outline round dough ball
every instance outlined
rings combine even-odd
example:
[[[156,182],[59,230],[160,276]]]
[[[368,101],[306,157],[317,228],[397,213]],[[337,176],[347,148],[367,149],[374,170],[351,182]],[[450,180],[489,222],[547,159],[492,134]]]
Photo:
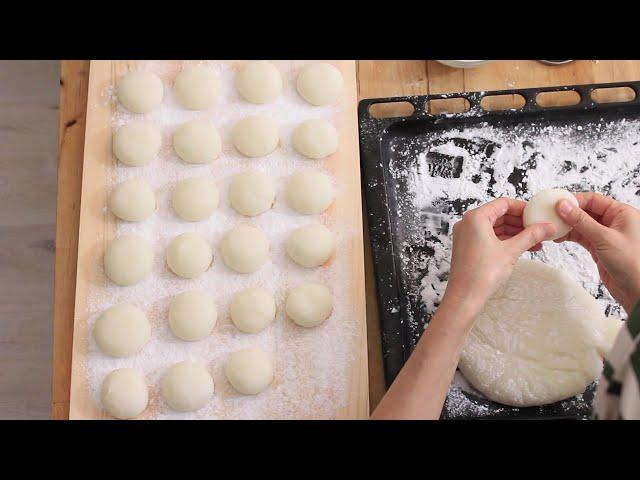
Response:
[[[146,122],[136,121],[132,121],[119,128],[115,133],[113,139],[113,153],[120,162],[129,166],[142,166],[147,164],[157,157],[161,147],[162,140],[160,131],[153,125]]]
[[[178,74],[174,82],[174,92],[178,103],[185,108],[192,110],[204,110],[210,107],[216,100],[220,93],[220,83],[217,74],[212,70],[203,66],[188,67]]]
[[[151,334],[151,328],[146,316],[142,310],[130,304],[120,304],[106,310],[97,320],[94,326],[93,333],[97,344],[104,353],[113,357],[127,357],[138,353],[149,341]]]
[[[120,419],[131,419],[136,417],[142,413],[146,408],[148,404],[148,390],[143,376],[138,372],[130,368],[122,368],[110,372],[102,383],[101,394],[101,401],[103,406],[108,413],[114,417]]]
[[[135,284],[143,280],[151,271],[153,264],[153,254],[150,244],[144,239],[135,235],[123,235],[116,238],[110,243],[105,252],[104,259],[104,265],[105,273],[110,280],[119,285],[123,286],[127,286]]]
[[[255,395],[263,391],[272,383],[274,375],[271,359],[260,348],[248,348],[234,352],[230,355],[224,369],[225,375],[235,390],[246,395]]]
[[[305,99],[310,104],[318,106],[335,103],[343,89],[343,80],[341,72],[335,66],[325,63],[317,63],[306,66],[302,69],[297,78],[297,90],[301,97]]]
[[[460,358],[459,367],[466,379],[479,391],[491,400],[511,406],[524,407],[548,404],[583,393],[588,385],[598,377],[602,368],[602,358],[610,349],[623,322],[603,315],[601,306],[578,282],[563,272],[538,261],[519,260],[507,282],[492,296],[476,319]]]
[[[213,260],[213,254],[211,246],[199,234],[188,232],[177,236],[172,240],[167,249],[166,256],[167,263],[172,272],[181,277],[189,279],[194,278],[204,273],[210,266]]]
[[[278,126],[271,118],[260,115],[253,115],[245,118],[237,122],[233,128],[232,137],[233,143],[236,149],[242,154],[247,157],[259,157],[267,155],[273,152],[278,147],[279,139]]]
[[[198,363],[191,361],[185,361],[172,365],[168,370],[163,379],[161,388],[162,396],[166,403],[174,410],[181,412],[189,412],[198,410],[206,405],[212,398],[214,391],[214,383],[211,376],[205,367]]]
[[[276,189],[274,180],[269,176],[262,172],[255,170],[248,170],[234,176],[229,188],[229,198],[231,205],[238,213],[248,216],[256,216],[266,211],[272,207],[275,201]]]
[[[205,120],[200,120],[196,119],[182,124],[175,132],[173,136],[173,146],[176,153],[181,159],[188,163],[197,164],[202,164],[211,162],[216,159],[220,155],[222,148],[221,140],[218,132],[214,125]]]
[[[155,211],[156,203],[154,192],[146,182],[136,179],[132,179],[121,183],[114,188],[109,198],[109,208],[116,217],[126,221],[137,222],[145,220]]]
[[[331,204],[335,197],[334,189],[330,177],[322,172],[314,170],[302,170],[294,174],[287,185],[286,190],[287,202],[292,209],[303,214],[319,214],[326,210]]]
[[[179,182],[174,188],[172,195],[172,206],[177,215],[185,220],[195,222],[204,220],[208,218],[218,206],[219,200],[219,193],[215,183],[207,178],[198,178],[194,177],[185,179]]]
[[[256,271],[261,267],[268,257],[270,247],[268,238],[263,231],[258,228],[248,225],[238,225],[224,235],[220,248],[222,257],[226,266],[239,273],[251,273]]]
[[[169,324],[172,331],[178,338],[187,341],[197,341],[203,339],[211,333],[217,321],[217,308],[215,303],[207,294],[197,291],[188,291],[175,296],[170,306],[169,315]]]
[[[243,290],[235,294],[232,299],[230,309],[230,317],[235,326],[241,331],[247,333],[256,333],[263,330],[274,321],[276,313],[276,305],[273,296],[262,288],[254,287]]]
[[[241,95],[248,101],[255,104],[263,104],[273,102],[280,95],[283,85],[282,77],[278,69],[271,63],[267,61],[252,61],[243,66],[236,76],[235,81],[236,88]]]
[[[335,250],[335,241],[334,234],[323,225],[316,223],[298,228],[292,231],[286,242],[286,249],[287,253],[292,260],[302,267],[311,268],[320,266],[327,262],[333,254]]]
[[[296,151],[307,158],[314,159],[322,159],[336,152],[338,147],[338,135],[334,126],[326,120],[322,119],[310,119],[303,122],[294,130],[292,138],[293,145]]]
[[[525,228],[536,223],[552,223],[556,229],[555,236],[546,240],[554,240],[568,234],[572,228],[562,220],[556,212],[555,207],[557,202],[562,199],[566,199],[577,207],[579,206],[577,199],[571,192],[563,189],[550,189],[539,192],[531,198],[525,207],[523,214],[523,225]]]
[[[164,91],[162,82],[158,76],[151,72],[145,71],[133,71],[126,74],[120,81],[118,88],[118,97],[121,104],[128,110],[134,113],[147,113],[161,104]]]
[[[287,297],[285,308],[287,316],[299,326],[308,328],[317,326],[324,322],[331,315],[333,308],[333,298],[331,293],[327,287],[321,284],[313,283],[305,283],[291,289]]]

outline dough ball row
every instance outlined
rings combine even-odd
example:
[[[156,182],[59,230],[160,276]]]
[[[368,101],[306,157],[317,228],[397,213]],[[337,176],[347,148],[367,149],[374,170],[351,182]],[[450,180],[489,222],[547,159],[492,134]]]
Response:
[[[122,286],[134,285],[142,281],[150,274],[153,264],[153,254],[151,246],[145,239],[136,235],[121,235],[112,240],[104,252],[104,270],[107,277],[116,284]],[[247,274],[258,271],[266,261],[270,252],[270,243],[266,234],[260,229],[251,225],[241,224],[228,231],[223,237],[219,246],[220,253],[225,266],[238,273]],[[313,268],[322,266],[334,255],[336,246],[335,235],[326,227],[318,223],[312,223],[293,230],[286,239],[285,249],[289,258],[302,267]],[[199,233],[187,232],[174,237],[166,249],[166,262],[169,269],[180,278],[193,279],[205,273],[213,263],[213,248]]]
[[[213,378],[204,364],[188,360],[173,364],[164,374],[160,388],[163,401],[173,410],[179,412],[190,412],[199,410],[212,400],[215,390]],[[109,414],[118,419],[131,419],[140,416],[148,406],[149,392],[144,376],[137,370],[130,368],[122,368],[110,372],[103,382],[100,394],[102,405]],[[225,376],[233,388],[241,394],[254,395],[264,391],[272,383],[274,376],[273,366],[270,357],[259,348],[248,348],[231,353],[224,367]]]
[[[205,110],[215,104],[221,94],[221,82],[214,70],[205,66],[193,66],[183,69],[176,77],[172,86],[177,102],[184,108],[190,110]],[[275,65],[266,61],[254,61],[246,64],[237,72],[235,79],[235,88],[246,101],[256,104],[266,104],[275,101],[281,94],[283,87],[282,75]],[[320,63],[304,66],[297,77],[296,88],[299,95],[310,104],[316,106],[332,104],[337,100],[343,90],[343,80],[341,72],[331,64]],[[123,76],[118,86],[118,100],[129,111],[140,114],[149,113],[162,103],[164,95],[163,83],[157,75],[148,71],[132,71]]]
[[[290,177],[285,190],[286,201],[290,208],[301,214],[312,215],[323,213],[335,200],[335,191],[330,177],[317,170],[309,169],[299,171]],[[261,214],[272,208],[275,203],[276,195],[275,181],[265,173],[255,170],[247,170],[234,176],[230,184],[228,194],[229,203],[236,212],[244,216],[253,217]],[[204,221],[212,215],[219,205],[219,192],[215,182],[205,177],[191,177],[182,180],[176,184],[172,191],[171,204],[174,212],[182,219],[191,222]],[[118,184],[111,193],[108,200],[109,209],[119,219],[132,222],[144,221],[153,214],[157,206],[155,195],[152,189],[146,182],[136,179],[131,179]]]
[[[133,305],[121,304],[108,309],[97,320],[93,331],[96,342],[103,352],[114,357],[129,357],[141,351],[151,337],[151,327],[143,311]],[[162,381],[161,392],[163,399],[172,410],[183,412],[194,411],[203,407],[212,399],[214,392],[213,380],[206,367],[196,362],[184,361],[173,365],[166,371]],[[218,319],[216,303],[205,292],[189,291],[175,296],[169,308],[169,326],[174,335],[184,341],[196,341],[201,340],[212,333]],[[101,396],[102,405],[112,416],[123,419],[134,418],[141,414],[148,405],[148,389],[143,375],[134,369],[122,368],[111,372],[102,383]],[[240,394],[255,395],[267,389],[274,379],[274,371],[271,358],[259,348],[249,348],[230,353],[224,367],[224,373],[231,386]],[[316,327],[329,318],[333,309],[333,299],[330,290],[324,285],[313,283],[297,285],[289,291],[285,304],[286,316],[298,325],[307,328]],[[273,296],[262,288],[249,288],[234,295],[229,309],[232,322],[241,332],[256,333],[265,329],[276,319],[276,305]]]
[[[135,167],[147,165],[158,156],[162,141],[160,130],[153,124],[142,121],[132,121],[119,128],[115,133],[113,139],[113,153],[122,164]],[[185,162],[191,164],[204,164],[212,162],[218,158],[222,151],[222,141],[215,124],[203,119],[195,119],[184,123],[175,130],[172,139],[173,150]],[[279,125],[271,118],[263,115],[252,115],[239,120],[232,129],[232,142],[236,150],[245,157],[256,158],[268,155],[275,151],[280,143]],[[295,129],[292,135],[292,145],[297,152],[308,159],[318,160],[328,157],[337,151],[339,144],[337,131],[329,121],[319,118],[312,118],[301,122]]]

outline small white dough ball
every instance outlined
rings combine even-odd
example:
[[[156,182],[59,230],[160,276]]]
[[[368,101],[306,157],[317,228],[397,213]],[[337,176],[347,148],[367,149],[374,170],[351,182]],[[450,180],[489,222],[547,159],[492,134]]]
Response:
[[[145,220],[155,211],[156,203],[154,192],[146,182],[136,179],[132,179],[123,182],[116,186],[109,197],[109,208],[116,217],[126,221],[137,222]]]
[[[230,355],[224,369],[225,375],[235,390],[246,395],[255,395],[265,390],[272,382],[274,376],[272,362],[268,355],[258,348],[248,348],[234,352]]]
[[[236,76],[235,81],[236,90],[248,101],[255,104],[263,104],[273,102],[280,95],[283,85],[282,77],[278,69],[271,63],[267,61],[252,61],[243,66]]]
[[[173,136],[173,146],[176,153],[184,162],[195,164],[202,164],[211,162],[220,156],[222,145],[219,133],[213,124],[205,120],[200,120],[196,119],[185,123],[178,127]]]
[[[343,89],[343,80],[341,72],[331,64],[323,63],[317,63],[306,66],[302,69],[297,78],[297,90],[301,97],[305,99],[310,104],[318,106],[332,104],[337,100]]]
[[[291,178],[286,188],[286,195],[289,206],[294,210],[300,213],[309,215],[322,213],[330,206],[335,197],[334,189],[330,177],[322,172],[314,170],[302,170],[295,173]]]
[[[276,313],[276,304],[273,296],[262,288],[256,287],[252,287],[239,292],[234,295],[231,302],[230,311],[230,317],[235,326],[241,331],[247,333],[256,333],[263,330],[274,321]]]
[[[245,118],[237,122],[233,128],[232,135],[233,144],[240,153],[247,157],[259,157],[267,155],[271,153],[277,148],[279,141],[278,127],[274,120],[268,117],[260,115],[253,115]]]
[[[172,240],[167,249],[166,254],[166,260],[168,265],[172,272],[181,277],[189,279],[194,278],[204,273],[210,266],[213,260],[213,254],[211,246],[199,234],[188,232],[177,236]]]
[[[161,104],[164,91],[162,82],[158,76],[151,72],[145,71],[133,71],[126,74],[120,81],[118,87],[118,97],[121,104],[128,110],[134,113],[147,113]]]
[[[192,110],[204,110],[210,107],[216,100],[220,93],[220,83],[217,74],[209,68],[202,66],[196,66],[187,68],[178,74],[174,82],[174,92],[178,103],[185,108]]]
[[[204,220],[210,217],[214,210],[218,207],[219,199],[219,193],[215,183],[207,178],[197,177],[182,179],[174,188],[172,194],[172,206],[177,215],[185,220],[195,222]]]
[[[203,339],[211,333],[217,321],[217,309],[216,305],[209,295],[199,291],[188,291],[175,296],[170,306],[169,315],[169,324],[172,331],[178,338],[187,341],[197,341]]]
[[[108,413],[114,417],[120,419],[131,419],[136,417],[142,413],[146,408],[148,404],[148,390],[143,375],[137,371],[130,368],[122,368],[110,372],[102,383],[101,392],[101,401],[103,406]]]
[[[290,258],[299,265],[308,268],[318,267],[326,263],[333,254],[335,250],[335,238],[333,233],[323,225],[316,223],[298,228],[292,231],[286,242],[286,251]]]
[[[106,276],[115,283],[122,286],[127,286],[135,284],[143,280],[151,271],[153,264],[153,254],[150,244],[144,239],[135,235],[123,235],[112,240],[105,252],[104,259],[104,267]]]
[[[287,297],[285,308],[287,316],[299,326],[308,328],[317,326],[324,322],[331,315],[333,308],[333,298],[331,293],[327,287],[321,284],[313,283],[306,283],[295,287],[290,290]]]
[[[94,326],[93,333],[97,344],[104,353],[113,357],[127,357],[138,353],[149,341],[151,334],[151,328],[146,316],[142,310],[130,304],[121,304],[112,307],[105,311],[97,320]]]
[[[261,267],[268,257],[270,247],[268,238],[263,231],[258,228],[248,225],[238,225],[224,235],[220,248],[222,257],[226,266],[239,273],[251,273],[256,271]]]
[[[275,182],[271,177],[260,171],[254,170],[248,170],[234,176],[229,188],[229,199],[232,207],[239,213],[246,216],[256,216],[266,211],[272,207],[275,201],[276,189]]]
[[[162,396],[166,403],[174,410],[181,412],[188,412],[198,410],[206,405],[212,398],[214,391],[214,383],[211,376],[205,367],[198,363],[191,361],[185,361],[172,365],[168,370],[163,379],[161,388]]]
[[[117,159],[124,164],[130,166],[142,166],[147,164],[157,157],[160,150],[162,141],[161,134],[157,127],[147,122],[136,121],[132,121],[119,128],[115,133],[113,139],[113,152]]]
[[[557,202],[563,199],[567,200],[577,207],[579,206],[577,199],[571,192],[563,189],[550,189],[539,192],[530,199],[525,207],[523,214],[523,225],[525,228],[532,224],[541,223],[551,223],[556,229],[555,236],[546,240],[554,240],[568,234],[572,228],[562,220],[558,215],[555,210]]]
[[[326,120],[322,119],[310,119],[301,123],[294,131],[292,137],[292,142],[294,147],[297,152],[306,157],[312,159],[322,159],[336,152],[338,148],[338,135],[334,126]]]

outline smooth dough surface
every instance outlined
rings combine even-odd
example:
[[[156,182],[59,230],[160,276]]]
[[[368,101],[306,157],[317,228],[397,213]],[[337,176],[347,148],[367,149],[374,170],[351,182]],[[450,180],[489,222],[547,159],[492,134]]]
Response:
[[[261,115],[253,115],[245,118],[237,122],[233,128],[232,135],[233,144],[238,151],[243,155],[247,157],[259,157],[267,155],[271,153],[277,148],[279,141],[278,127],[274,120],[269,117]]]
[[[128,110],[134,113],[147,113],[161,104],[163,98],[164,90],[162,82],[158,76],[151,72],[147,71],[132,71],[123,76],[118,86],[118,97],[121,104]]]
[[[275,182],[269,175],[257,170],[247,170],[234,176],[229,187],[229,199],[232,207],[239,213],[246,216],[255,216],[265,212],[271,208],[275,201],[276,189]]]
[[[259,228],[248,225],[238,225],[224,235],[220,248],[222,257],[225,264],[233,270],[239,273],[251,273],[257,271],[265,262],[269,254],[270,247],[268,237]]]
[[[196,291],[188,291],[175,296],[170,306],[169,313],[169,324],[172,331],[178,338],[187,341],[197,341],[203,339],[211,333],[217,321],[217,308],[215,303],[211,297],[204,292]]]
[[[148,389],[144,378],[142,374],[135,370],[130,368],[122,368],[113,371],[108,374],[102,384],[101,391],[101,401],[103,406],[108,413],[114,417],[120,419],[131,419],[136,417],[142,413],[146,408],[148,404]]]
[[[219,192],[215,182],[207,178],[201,177],[193,177],[184,179],[175,186],[172,193],[172,206],[176,214],[184,220],[195,222],[205,220],[210,217],[218,206],[219,202]]]
[[[213,255],[212,248],[206,240],[196,233],[188,232],[177,236],[172,240],[167,249],[166,254],[167,263],[172,272],[181,277],[189,279],[194,278],[204,273],[210,266],[213,260]]]
[[[276,66],[269,62],[261,60],[249,62],[240,69],[235,79],[235,87],[245,100],[255,104],[263,104],[273,102],[280,95],[283,85],[282,76]]]
[[[555,204],[562,199],[566,199],[578,207],[578,202],[575,196],[569,191],[562,189],[550,189],[539,192],[530,199],[525,207],[523,214],[523,224],[525,228],[536,223],[552,223],[556,229],[556,234],[547,240],[552,240],[565,236],[572,228],[562,220],[555,211]]]
[[[247,333],[256,333],[263,330],[274,321],[276,313],[276,306],[274,298],[270,293],[263,289],[258,287],[252,287],[239,292],[233,296],[230,307],[230,317],[235,326],[241,331]]]
[[[316,170],[309,169],[299,171],[294,174],[289,181],[286,188],[286,192],[287,202],[292,209],[300,213],[309,215],[322,213],[330,206],[335,197],[334,190],[331,179],[328,175]]]
[[[160,131],[151,123],[139,121],[132,121],[117,129],[113,138],[113,153],[120,162],[129,166],[142,166],[148,164],[157,157],[161,147],[162,139]]]
[[[298,93],[310,104],[318,106],[332,104],[337,100],[343,89],[343,80],[341,72],[335,66],[325,63],[318,63],[308,65],[301,70],[297,78],[296,84]]]
[[[328,228],[318,223],[314,223],[296,229],[291,232],[286,242],[286,249],[287,253],[292,260],[301,266],[309,268],[317,267],[322,265],[329,260],[335,251],[335,236]]]
[[[145,313],[137,307],[129,304],[121,304],[112,307],[102,313],[94,325],[93,332],[96,342],[103,352],[113,357],[127,357],[138,353],[149,341],[151,334],[151,328]]]
[[[522,407],[548,404],[580,394],[598,377],[602,368],[602,358],[611,347],[617,333],[623,322],[604,316],[598,302],[576,281],[563,272],[541,262],[521,259],[516,263],[512,276],[488,302],[476,321],[461,355],[459,367],[464,376],[474,387],[491,400],[508,405]]]
[[[246,395],[255,395],[265,390],[272,383],[274,375],[272,363],[270,358],[264,351],[259,348],[248,348],[231,353],[224,368],[225,375],[235,390]]]
[[[146,278],[151,271],[153,264],[153,252],[148,242],[144,239],[135,235],[124,235],[114,238],[105,251],[104,260],[104,265],[105,273],[110,280],[119,285],[123,286],[127,286],[135,284]]]
[[[295,323],[300,326],[309,328],[317,326],[324,322],[331,315],[333,308],[333,298],[329,289],[325,285],[314,283],[305,283],[292,288],[289,292],[286,301],[285,309],[288,317]]]
[[[178,103],[185,108],[192,110],[204,110],[210,107],[216,100],[220,93],[220,83],[217,74],[211,69],[204,66],[194,66],[185,69],[177,75],[174,84],[174,92]]]
[[[176,153],[181,159],[188,163],[197,164],[202,164],[211,162],[216,159],[220,155],[222,148],[221,138],[215,126],[210,121],[196,119],[186,122],[176,129],[173,136],[173,146]]]
[[[326,120],[322,119],[309,119],[297,126],[292,135],[292,142],[294,147],[297,152],[306,157],[312,159],[322,159],[336,152],[338,148],[338,135],[334,126]]]
[[[123,182],[116,186],[109,196],[109,208],[116,217],[126,221],[137,222],[145,220],[155,211],[156,205],[156,201],[154,193],[150,186],[144,181],[136,179],[132,179]]]
[[[198,410],[206,405],[212,398],[214,391],[214,383],[212,377],[204,366],[198,363],[191,361],[185,361],[172,365],[168,370],[163,379],[161,388],[162,396],[166,403],[174,410],[181,412],[188,412]]]

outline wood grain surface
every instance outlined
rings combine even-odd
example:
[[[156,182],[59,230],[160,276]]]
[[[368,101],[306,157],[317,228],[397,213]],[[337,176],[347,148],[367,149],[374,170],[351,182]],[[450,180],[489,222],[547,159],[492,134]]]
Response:
[[[136,61],[100,61],[91,61],[89,79],[83,167],[75,299],[70,403],[69,418],[80,419],[109,418],[92,397],[87,379],[86,366],[88,358],[88,322],[91,311],[88,301],[89,296],[112,284],[105,277],[101,266],[105,248],[116,235],[117,221],[114,216],[103,214],[110,185],[119,166],[111,151],[113,129],[112,119],[118,104],[104,101],[106,91],[118,82],[122,75],[140,67]],[[340,374],[347,378],[347,404],[336,411],[336,418],[357,419],[367,418],[369,412],[365,301],[363,253],[357,119],[357,90],[355,61],[334,61],[334,65],[341,71],[344,82],[344,90],[339,100],[339,107],[331,119],[343,140],[339,150],[323,162],[323,168],[332,173],[341,188],[333,204],[326,213],[337,232],[353,231],[341,247],[341,255],[333,261],[340,261],[339,270],[344,271],[346,291],[340,306],[347,320],[356,326],[355,335],[349,338],[348,348],[354,355],[354,361],[341,366]],[[167,61],[162,74],[165,81],[170,83],[182,66],[181,61]],[[292,413],[295,418],[316,418],[306,402],[299,401]],[[304,389],[304,382],[298,382],[296,392],[300,399],[314,395],[313,387]],[[288,61],[277,62],[283,71],[299,68]],[[220,416],[233,415],[233,411],[224,412],[227,404],[222,404]],[[158,407],[152,404],[146,413],[148,419]]]
[[[358,76],[359,98],[366,98],[412,94],[447,93],[466,91],[510,89],[533,87],[640,80],[640,61],[582,60],[559,66],[551,66],[533,60],[513,61],[494,61],[472,69],[457,69],[445,66],[434,61],[367,61],[358,61]],[[61,137],[60,163],[68,171],[58,177],[58,210],[54,336],[54,396],[52,414],[57,419],[68,418],[70,360],[73,326],[74,286],[77,244],[83,136],[84,128],[64,127],[65,123],[74,119],[80,124],[84,123],[88,62],[63,61],[60,112]],[[365,267],[369,369],[369,394],[371,409],[378,403],[385,390],[384,384],[379,323],[370,248],[365,224]],[[430,106],[432,112],[463,108],[462,101],[458,99],[452,104]],[[619,95],[624,99],[625,92],[610,92],[609,97],[612,101]],[[516,99],[504,99],[502,106],[507,107]]]

